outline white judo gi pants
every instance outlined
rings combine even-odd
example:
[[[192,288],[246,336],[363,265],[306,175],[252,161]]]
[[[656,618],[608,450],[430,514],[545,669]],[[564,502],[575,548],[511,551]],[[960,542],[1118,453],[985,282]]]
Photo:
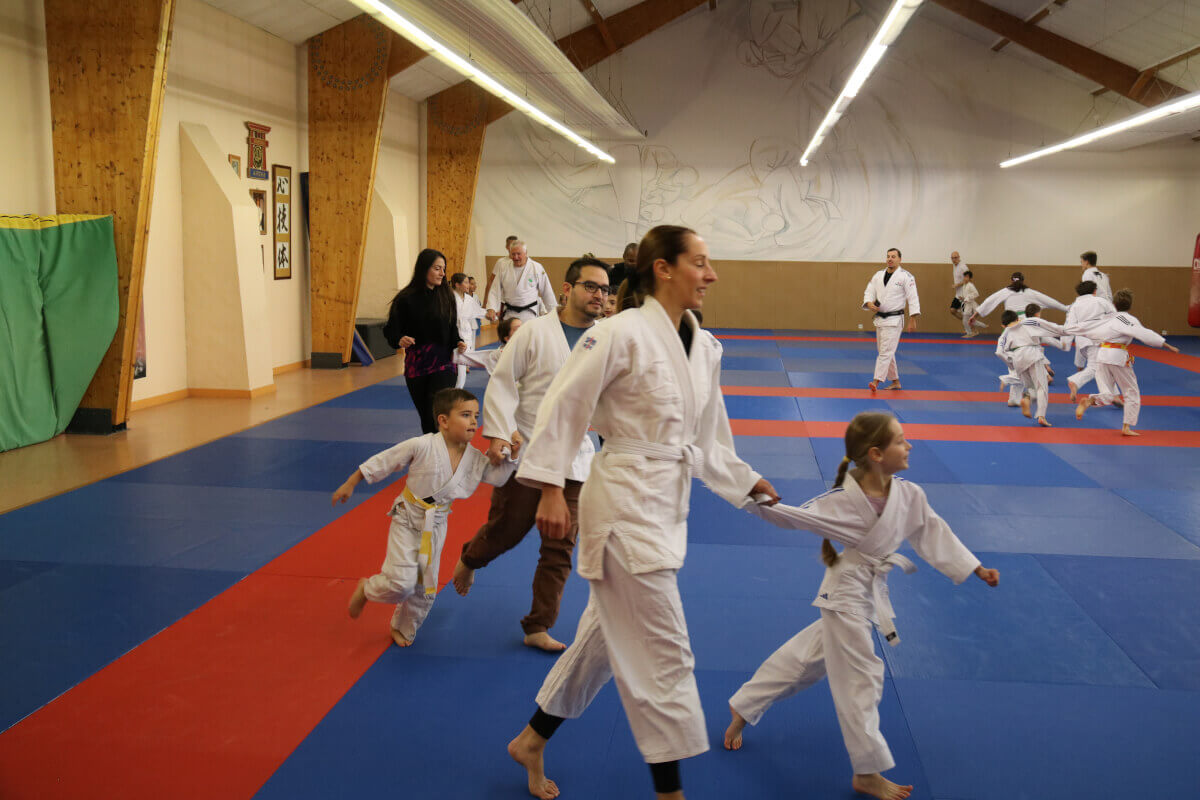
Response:
[[[854,614],[822,609],[821,618],[804,629],[774,652],[730,699],[730,706],[751,725],[756,725],[767,709],[776,702],[808,688],[827,676],[844,741],[855,774],[883,773],[896,765],[881,731],[878,707],[882,697],[884,677],[884,662],[875,654],[872,624],[867,618]]]
[[[1094,405],[1109,405],[1121,394],[1124,400],[1123,425],[1133,426],[1137,424],[1140,413],[1140,390],[1132,365],[1112,365],[1098,362],[1096,376],[1098,384],[1101,388],[1101,393],[1090,395]],[[1108,389],[1104,388],[1107,383]]]
[[[1033,398],[1035,407],[1034,416],[1039,418],[1045,416],[1048,403],[1048,378],[1044,362],[1040,360],[1029,368],[1016,374],[1021,381],[1023,392],[1027,393]]]
[[[435,595],[425,596],[425,586],[418,579],[418,557],[422,534],[393,517],[389,531],[385,560],[379,573],[368,579],[364,588],[365,595],[370,602],[397,604],[391,620],[391,627],[407,639],[411,640],[427,616],[434,602]]]
[[[975,303],[964,303],[961,309],[962,316],[961,321],[963,325],[964,332],[969,334],[975,332],[981,328],[986,327],[986,323],[977,320],[973,326],[970,321],[972,315],[977,311],[978,305]]]
[[[1100,395],[1114,393],[1114,387],[1108,383],[1107,377],[1102,377],[1099,373],[1099,363],[1096,358],[1099,347],[1095,345],[1090,345],[1083,348],[1077,348],[1076,365],[1082,368],[1067,379],[1070,386],[1077,392],[1092,380],[1096,380]],[[1081,357],[1085,361],[1082,365],[1078,363]]]
[[[878,382],[899,380],[896,359],[896,353],[903,328],[903,324],[886,326],[880,325],[876,327],[877,347],[878,354],[875,366],[873,380]]]
[[[705,720],[693,671],[694,662],[674,570],[663,570],[642,574],[631,574],[625,565],[621,545],[610,534],[603,564],[604,579],[590,581],[590,599],[581,617],[573,643],[557,660],[535,699],[545,713],[564,718],[578,718],[610,677],[614,677],[634,738],[645,761],[652,764],[679,760],[706,752],[709,748]]]

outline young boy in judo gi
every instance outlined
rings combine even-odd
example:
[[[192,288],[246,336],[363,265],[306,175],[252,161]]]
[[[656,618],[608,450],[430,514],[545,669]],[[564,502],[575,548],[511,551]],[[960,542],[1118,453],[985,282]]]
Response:
[[[744,725],[756,725],[770,706],[828,677],[836,712],[853,770],[853,790],[885,800],[908,798],[913,786],[894,783],[881,775],[896,764],[880,731],[878,705],[883,694],[884,664],[874,651],[873,624],[893,647],[899,643],[887,588],[887,573],[897,566],[908,574],[916,570],[911,560],[895,552],[906,539],[922,558],[958,585],[973,574],[994,588],[998,583],[999,571],[985,568],[930,507],[923,489],[895,475],[908,467],[909,444],[897,419],[883,412],[863,412],[851,421],[845,435],[846,455],[840,466],[833,489],[799,507],[752,505],[749,510],[780,527],[809,530],[825,537],[821,554],[827,569],[813,605],[820,608],[821,617],[779,648],[730,699],[732,721],[725,734],[725,749],[741,749]],[[839,555],[830,538],[846,547]]]
[[[959,310],[960,318],[963,323],[965,332],[961,338],[973,338],[979,335],[979,329],[986,328],[987,324],[976,318],[980,295],[976,286],[973,282],[973,271],[967,270],[962,273],[962,282],[958,288],[958,296],[962,304]]]
[[[367,601],[397,604],[391,622],[391,635],[397,646],[408,647],[431,608],[437,592],[440,554],[446,537],[448,515],[453,500],[471,496],[482,481],[498,487],[507,481],[517,466],[511,457],[493,466],[484,454],[469,445],[478,425],[479,402],[472,393],[461,389],[443,389],[433,396],[433,411],[440,431],[406,440],[366,460],[333,495],[333,504],[347,502],[362,479],[374,484],[394,473],[408,471],[406,486],[387,514],[391,517],[386,556],[378,575],[360,579],[349,603],[350,618],[358,618]]]
[[[1043,329],[1036,322],[1050,327],[1054,324],[1034,318],[1021,319],[1014,311],[1004,311],[1000,320],[1005,327],[1000,336],[997,346],[997,355],[1009,366],[1009,374],[1001,377],[1001,385],[1012,385],[1018,381],[1022,388],[1020,406],[1025,417],[1030,418],[1036,413],[1038,424],[1043,427],[1052,427],[1045,417],[1048,395],[1047,368],[1039,339]],[[1035,411],[1031,413],[1031,396],[1036,406]],[[1036,314],[1039,310],[1035,304],[1029,304]]]
[[[1130,289],[1121,289],[1112,296],[1116,313],[1102,319],[1066,328],[1068,333],[1085,336],[1098,344],[1097,363],[1097,382],[1102,388],[1100,393],[1082,397],[1076,409],[1076,418],[1081,419],[1087,409],[1094,405],[1106,405],[1114,402],[1118,390],[1124,395],[1124,405],[1122,434],[1126,436],[1138,436],[1132,427],[1137,424],[1140,411],[1140,391],[1133,367],[1134,357],[1128,352],[1129,344],[1136,340],[1149,346],[1162,348],[1175,353],[1179,352],[1178,348],[1168,344],[1162,336],[1142,326],[1139,320],[1130,313],[1134,296]]]
[[[1077,297],[1068,310],[1064,327],[1068,327],[1095,323],[1116,312],[1110,300],[1098,294],[1098,285],[1090,280],[1085,280],[1076,285]],[[1097,376],[1098,366],[1096,359],[1098,347],[1096,343],[1084,336],[1075,336],[1076,357],[1074,362],[1079,371],[1067,379],[1071,402],[1077,401],[1077,392]],[[1104,383],[1098,383],[1101,393],[1111,392],[1111,387]]]

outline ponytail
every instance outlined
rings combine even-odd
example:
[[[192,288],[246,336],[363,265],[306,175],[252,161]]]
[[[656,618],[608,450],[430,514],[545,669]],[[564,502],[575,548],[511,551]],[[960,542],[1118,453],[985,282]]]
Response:
[[[833,546],[829,539],[824,539],[821,548],[821,558],[826,567],[833,567],[836,563],[839,555],[837,551]],[[833,488],[838,488],[842,486],[847,472],[851,463],[851,458],[847,455],[842,460],[839,465]]]

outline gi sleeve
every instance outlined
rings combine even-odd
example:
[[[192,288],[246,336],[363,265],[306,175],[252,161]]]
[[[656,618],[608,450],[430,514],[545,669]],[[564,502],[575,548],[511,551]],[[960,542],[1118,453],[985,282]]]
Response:
[[[499,313],[501,307],[503,295],[502,286],[502,277],[500,273],[498,261],[493,273],[494,277],[486,299],[486,309]]]
[[[914,484],[908,484],[916,492],[912,500],[917,516],[917,527],[906,537],[920,557],[956,584],[962,584],[982,563],[958,538],[947,523],[932,509],[923,490]]]
[[[920,304],[915,277],[910,275],[908,280],[905,284],[905,291],[909,316],[921,315]]]
[[[704,454],[702,480],[713,492],[736,507],[741,507],[743,501],[762,476],[754,470],[736,454],[733,437],[720,387],[720,345],[713,339],[716,349],[716,365],[712,372],[711,384],[707,405],[702,411],[696,444]]]
[[[551,384],[538,410],[535,430],[523,453],[517,477],[522,483],[532,486],[547,485],[562,486],[578,453],[600,397],[604,390],[621,371],[626,361],[620,352],[613,352],[614,325],[601,325],[590,328],[571,353],[564,365]]]
[[[1130,326],[1126,333],[1144,344],[1161,349],[1165,343],[1165,338],[1153,331],[1139,324],[1135,324]]]
[[[496,487],[503,486],[509,479],[515,471],[517,467],[517,462],[511,460],[511,458],[507,458],[498,465],[493,465],[489,462],[483,471],[481,481]]]
[[[544,269],[540,269],[538,285],[540,297],[544,307],[547,313],[552,313],[558,306],[557,299],[552,287],[551,282]]]
[[[979,307],[976,312],[977,316],[985,316],[990,313],[1002,302],[1006,289],[1002,288],[987,297]]]
[[[1064,312],[1068,311],[1068,307],[1048,295],[1032,289],[1026,289],[1025,291],[1032,299],[1044,308],[1052,308]]]
[[[862,308],[867,309],[869,304],[879,302],[875,289],[875,280],[873,275],[868,283],[864,293]]]
[[[771,506],[749,503],[746,510],[780,528],[807,530],[819,536],[833,540],[847,547],[855,547],[862,539],[865,532],[854,528],[837,506],[837,501],[829,499],[841,493],[842,489],[836,489],[808,501],[800,507],[787,505],[782,503]]]
[[[359,470],[369,484],[377,483],[395,472],[402,472],[407,470],[422,444],[423,437],[416,437],[402,442],[373,456],[366,461],[359,465]]]
[[[522,325],[503,349],[489,380],[484,398],[482,435],[486,437],[503,439],[508,442],[517,427],[515,416],[519,403],[518,381],[524,376],[528,365],[534,333],[534,325]]]

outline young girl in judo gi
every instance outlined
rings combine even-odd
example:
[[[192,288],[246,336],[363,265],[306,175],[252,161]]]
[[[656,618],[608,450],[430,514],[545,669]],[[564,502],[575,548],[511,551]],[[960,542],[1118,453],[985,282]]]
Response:
[[[1140,321],[1130,313],[1134,297],[1130,289],[1121,289],[1113,295],[1113,303],[1116,313],[1097,321],[1092,321],[1067,328],[1068,333],[1085,336],[1098,344],[1097,357],[1097,380],[1102,388],[1100,393],[1082,397],[1076,409],[1076,418],[1081,419],[1087,409],[1094,405],[1106,405],[1114,402],[1118,389],[1124,397],[1123,425],[1122,434],[1128,436],[1138,436],[1132,427],[1137,424],[1140,412],[1140,391],[1133,367],[1134,358],[1128,351],[1129,344],[1136,340],[1149,346],[1162,348],[1175,353],[1180,351],[1165,341],[1163,337],[1141,325]]]
[[[443,389],[433,397],[433,410],[440,432],[406,440],[366,460],[333,495],[333,504],[347,502],[362,479],[374,484],[396,472],[408,471],[407,485],[388,513],[391,518],[386,555],[379,574],[359,580],[349,604],[349,616],[357,619],[367,601],[396,604],[390,628],[393,641],[402,648],[410,645],[436,597],[440,556],[447,529],[447,518],[453,500],[471,496],[482,481],[498,487],[507,481],[517,465],[510,459],[493,466],[483,453],[469,445],[477,427],[479,407],[476,397],[463,389]]]
[[[676,579],[686,551],[688,505],[693,476],[701,478],[717,495],[739,508],[754,494],[765,493],[767,503],[779,500],[771,485],[737,456],[720,388],[721,347],[714,337],[699,327],[691,310],[701,307],[708,286],[716,279],[704,241],[690,229],[659,225],[648,232],[638,247],[636,270],[625,280],[625,311],[585,332],[544,397],[517,478],[542,490],[536,525],[549,536],[565,536],[570,522],[562,486],[589,424],[606,440],[595,457],[579,498],[578,573],[589,581],[590,596],[572,644],[558,659],[539,692],[534,718],[508,746],[509,755],[526,769],[530,793],[539,798],[558,797],[558,787],[544,775],[543,754],[548,740],[564,719],[578,717],[608,680],[614,678],[637,745],[651,772],[658,798],[683,798],[678,761],[708,751],[709,743],[693,669],[694,663]]]
[[[466,347],[463,353],[456,352],[452,358],[457,367],[457,372],[455,388],[463,388],[469,364],[459,357],[475,350],[475,334],[477,321],[487,317],[485,311],[467,291],[469,284],[469,277],[464,273],[454,273],[450,280],[456,305],[458,332]]]
[[[884,665],[873,649],[872,623],[892,646],[898,643],[886,580],[894,566],[911,573],[916,567],[896,551],[906,539],[919,555],[957,584],[974,574],[990,586],[998,585],[999,572],[985,568],[930,507],[922,488],[895,475],[908,467],[909,444],[897,419],[884,412],[863,412],[851,421],[845,435],[846,452],[832,490],[800,506],[751,506],[751,510],[779,527],[806,529],[823,536],[822,559],[828,568],[813,605],[820,608],[821,617],[779,648],[729,700],[733,719],[725,734],[725,748],[739,750],[745,724],[756,725],[769,706],[828,677],[835,708],[853,770],[853,790],[887,800],[907,798],[913,787],[895,784],[880,774],[896,765],[879,728],[878,705],[882,697]],[[829,540],[840,542],[846,548],[839,554]]]
[[[478,351],[472,349],[461,353],[455,353],[454,360],[461,370],[467,367],[477,367],[485,369],[489,376],[493,373],[506,345],[521,325],[522,321],[517,317],[510,317],[497,323],[498,347],[494,349]]]

